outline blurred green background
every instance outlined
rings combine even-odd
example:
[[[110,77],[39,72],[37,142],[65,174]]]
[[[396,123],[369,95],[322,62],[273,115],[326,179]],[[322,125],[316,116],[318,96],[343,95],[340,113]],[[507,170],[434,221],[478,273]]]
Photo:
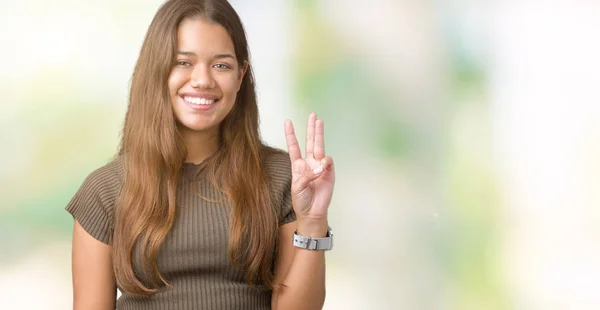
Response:
[[[593,1],[543,3],[529,0],[520,2],[493,1],[323,0],[231,0],[246,26],[258,88],[262,135],[267,143],[284,148],[283,121],[292,118],[302,138],[307,114],[315,110],[325,122],[327,152],[335,158],[338,177],[329,220],[336,233],[336,249],[328,254],[326,309],[600,309],[600,252],[600,94],[600,39],[600,3]],[[116,151],[127,102],[128,83],[144,34],[161,1],[0,1],[0,9],[0,221],[0,298],[7,309],[67,309],[71,307],[70,238],[73,220],[63,209],[88,173],[107,162]]]

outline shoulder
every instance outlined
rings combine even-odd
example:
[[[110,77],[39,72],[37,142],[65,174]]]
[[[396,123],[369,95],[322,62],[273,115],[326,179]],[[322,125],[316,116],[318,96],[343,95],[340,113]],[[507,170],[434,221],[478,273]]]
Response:
[[[265,166],[268,171],[271,183],[271,191],[274,205],[275,205],[279,215],[278,224],[281,225],[295,221],[296,217],[292,206],[291,191],[292,176],[291,165],[291,161],[288,153],[280,149],[270,148],[266,151],[265,160]]]
[[[123,181],[124,173],[123,164],[120,158],[116,158],[90,173],[85,179],[80,187],[66,207],[66,209],[80,224],[90,235],[106,244],[110,244],[114,223],[113,219],[115,206]]]
[[[93,171],[87,176],[82,185],[82,189],[98,193],[115,193],[119,191],[122,185],[124,178],[124,169],[121,157],[117,157],[109,162]]]
[[[93,204],[104,207],[105,211],[111,213],[115,202],[122,186],[124,178],[124,169],[121,157],[117,157],[109,162],[91,172],[85,179],[75,195],[74,200],[84,200],[89,204]]]
[[[265,151],[265,166],[269,173],[271,178],[275,180],[280,180],[286,182],[291,181],[291,163],[289,155],[286,151],[276,148],[268,147]]]
[[[91,172],[88,176],[88,178],[92,178],[105,181],[122,181],[124,174],[124,161],[122,156],[116,156],[107,163]]]
[[[278,195],[289,192],[291,185],[292,178],[291,163],[288,153],[280,149],[274,148],[268,148],[264,154],[264,166],[267,171],[271,186],[271,190]]]

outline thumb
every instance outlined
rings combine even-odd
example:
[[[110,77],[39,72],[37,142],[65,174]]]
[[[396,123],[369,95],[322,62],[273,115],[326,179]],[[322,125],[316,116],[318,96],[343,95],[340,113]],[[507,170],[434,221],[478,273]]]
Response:
[[[298,191],[305,189],[309,184],[311,182],[319,177],[322,173],[324,169],[323,165],[321,165],[315,169],[311,169],[309,165],[305,161],[299,160],[294,163],[293,176],[293,180],[292,184],[294,188]]]

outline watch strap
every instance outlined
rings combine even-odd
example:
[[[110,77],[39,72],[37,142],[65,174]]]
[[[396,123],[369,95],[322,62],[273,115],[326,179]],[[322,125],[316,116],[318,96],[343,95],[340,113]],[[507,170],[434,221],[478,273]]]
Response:
[[[331,250],[333,247],[333,234],[331,230],[332,229],[328,229],[326,237],[320,238],[315,238],[304,236],[297,233],[299,232],[294,232],[293,239],[293,245],[296,247],[309,250]]]

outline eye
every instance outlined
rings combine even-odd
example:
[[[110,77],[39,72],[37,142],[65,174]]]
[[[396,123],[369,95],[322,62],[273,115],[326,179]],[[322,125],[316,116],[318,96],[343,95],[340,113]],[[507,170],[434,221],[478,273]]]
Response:
[[[231,66],[227,65],[228,64],[219,63],[217,64],[215,64],[214,67],[218,69],[231,69]]]
[[[189,61],[181,60],[176,62],[176,65],[182,67],[187,67],[192,65]]]

